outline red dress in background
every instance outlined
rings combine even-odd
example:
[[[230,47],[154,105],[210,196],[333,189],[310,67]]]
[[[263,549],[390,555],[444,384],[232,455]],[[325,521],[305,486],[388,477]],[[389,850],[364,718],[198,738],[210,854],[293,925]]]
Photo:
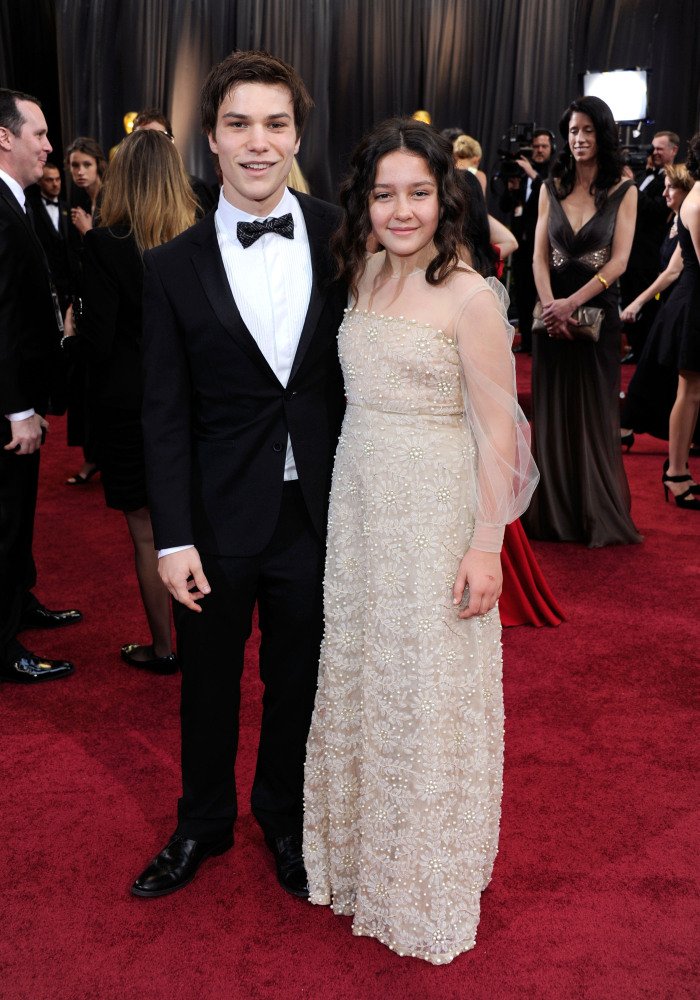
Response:
[[[555,627],[564,620],[564,616],[545,579],[519,520],[506,526],[501,558],[503,575],[503,589],[499,602],[501,622],[504,627],[527,624],[539,627],[546,626]]]
[[[503,590],[498,602],[502,627],[525,625],[557,627],[565,618],[545,579],[519,519],[506,526],[501,557],[503,577]],[[500,279],[504,269],[504,262],[499,260],[496,270],[496,277]]]

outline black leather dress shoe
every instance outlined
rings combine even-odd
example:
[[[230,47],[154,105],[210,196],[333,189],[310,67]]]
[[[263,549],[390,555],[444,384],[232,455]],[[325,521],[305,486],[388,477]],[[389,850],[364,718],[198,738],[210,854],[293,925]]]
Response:
[[[307,899],[309,895],[308,881],[303,859],[301,838],[295,835],[289,835],[275,838],[265,838],[267,845],[273,853],[275,859],[278,882],[285,891],[297,897]]]
[[[132,894],[144,898],[154,898],[174,892],[186,886],[193,880],[200,865],[207,858],[223,854],[233,846],[233,834],[214,842],[205,842],[186,839],[175,833],[164,848],[150,863],[134,882],[131,888]]]
[[[23,617],[20,626],[20,631],[26,629],[54,629],[77,623],[82,621],[82,613],[77,610],[51,610],[41,605],[33,606]]]
[[[46,658],[30,652],[26,651],[0,666],[0,680],[18,683],[31,684],[53,679],[58,679],[70,675],[74,670],[74,666],[71,662]]]
[[[179,663],[175,653],[171,653],[165,656],[161,657],[152,656],[146,659],[140,659],[134,655],[137,650],[152,648],[137,644],[127,644],[121,648],[120,654],[122,659],[129,665],[155,673],[163,675],[176,673],[179,669]]]

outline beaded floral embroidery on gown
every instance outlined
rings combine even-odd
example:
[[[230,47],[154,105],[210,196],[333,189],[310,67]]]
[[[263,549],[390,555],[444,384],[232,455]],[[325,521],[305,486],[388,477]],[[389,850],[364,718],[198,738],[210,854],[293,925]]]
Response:
[[[377,938],[397,952],[444,964],[474,945],[482,892],[490,880],[497,849],[502,781],[503,731],[499,608],[482,617],[458,620],[451,593],[457,568],[471,540],[483,492],[496,493],[497,472],[491,471],[488,487],[479,484],[478,443],[489,405],[508,411],[512,437],[517,435],[523,488],[519,501],[510,496],[508,516],[525,506],[536,481],[524,438],[526,425],[513,399],[477,406],[467,421],[456,329],[472,296],[494,298],[488,284],[471,272],[457,279],[465,290],[458,314],[449,315],[448,289],[427,285],[422,274],[410,276],[420,297],[416,321],[356,308],[347,312],[338,337],[349,405],[336,458],[331,499],[325,583],[325,630],[316,703],[308,744],[305,780],[304,854],[312,903],[330,904],[337,914],[354,915],[353,933]],[[504,520],[484,527],[482,548],[499,551]],[[479,383],[494,373],[482,372],[472,380],[478,397]],[[510,329],[503,315],[504,344]]]

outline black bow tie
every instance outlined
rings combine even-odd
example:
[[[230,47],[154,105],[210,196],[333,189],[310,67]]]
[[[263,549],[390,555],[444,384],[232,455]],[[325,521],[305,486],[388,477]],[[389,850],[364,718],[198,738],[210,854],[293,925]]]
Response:
[[[47,198],[43,196],[42,195],[42,200],[48,205],[53,205],[57,207],[58,207],[58,201]]]
[[[294,231],[294,222],[290,212],[278,218],[269,218],[261,222],[238,222],[237,227],[237,238],[244,248],[248,248],[260,238],[264,233],[276,233],[288,239],[293,239]]]

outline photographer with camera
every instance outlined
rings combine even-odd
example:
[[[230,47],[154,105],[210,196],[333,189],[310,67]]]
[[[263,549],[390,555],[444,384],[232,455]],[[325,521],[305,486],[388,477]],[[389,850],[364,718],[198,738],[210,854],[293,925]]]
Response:
[[[648,167],[640,174],[635,175],[630,164],[623,167],[623,178],[634,180],[638,190],[638,208],[633,243],[626,272],[620,278],[622,302],[627,303],[635,299],[653,282],[657,275],[659,254],[665,235],[670,213],[664,197],[665,167],[673,163],[680,144],[679,135],[670,131],[659,131],[653,136]],[[640,312],[635,323],[626,325],[625,332],[631,349],[622,360],[623,364],[635,363],[638,359],[660,304],[653,298]]]
[[[535,230],[537,221],[539,193],[542,182],[548,175],[550,162],[554,149],[554,137],[548,129],[538,128],[532,131],[530,145],[519,145],[515,150],[501,151],[501,165],[496,176],[504,187],[499,202],[500,211],[511,213],[511,229],[518,242],[519,247],[512,257],[513,274],[515,285],[514,294],[518,315],[520,345],[515,351],[531,352],[531,336],[532,314],[537,296],[532,269]],[[527,133],[519,132],[527,142]],[[516,126],[516,131],[523,126]]]

